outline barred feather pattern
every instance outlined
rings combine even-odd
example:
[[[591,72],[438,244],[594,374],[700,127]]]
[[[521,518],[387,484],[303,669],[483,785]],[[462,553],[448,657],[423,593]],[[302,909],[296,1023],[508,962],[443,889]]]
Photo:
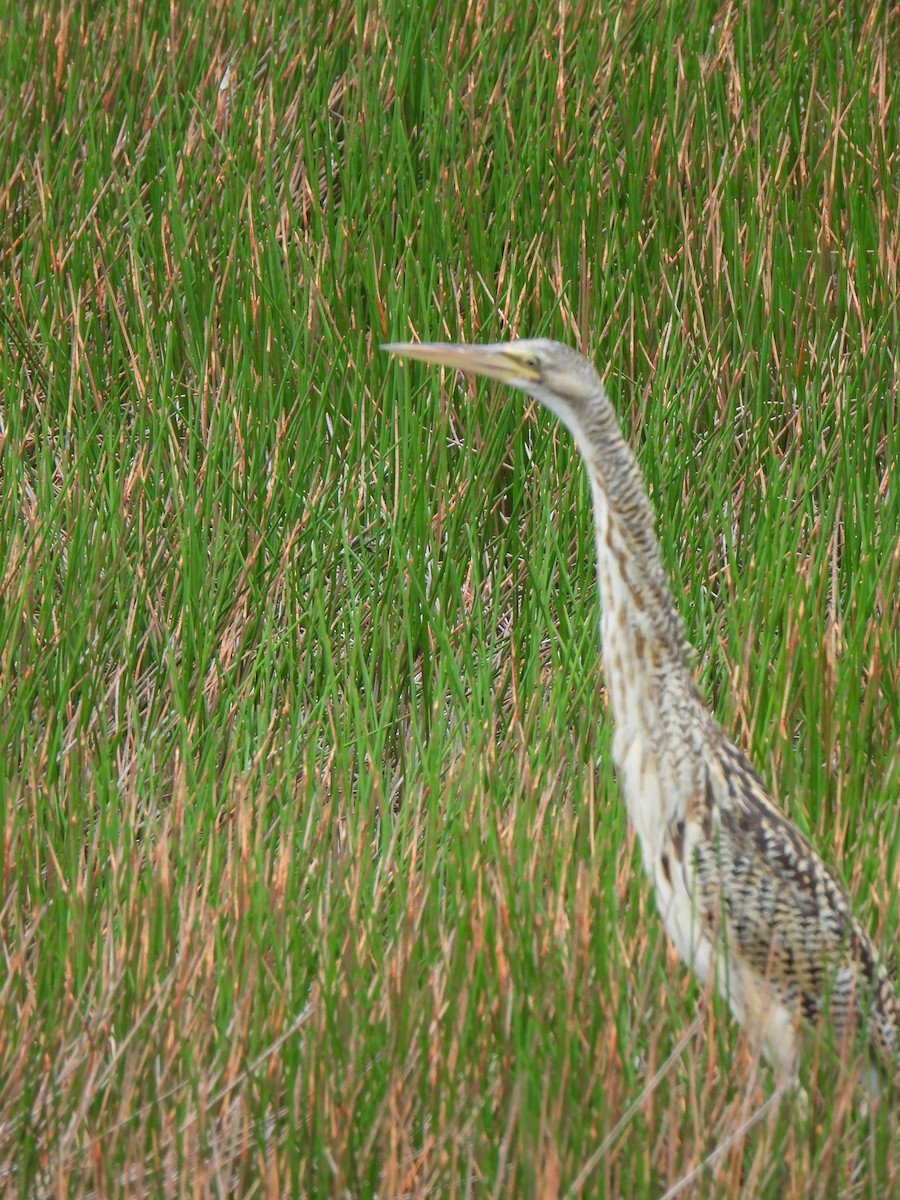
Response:
[[[613,755],[624,796],[665,926],[681,955],[703,982],[715,980],[738,1020],[787,1080],[797,1083],[797,1035],[800,1018],[813,1022],[828,1016],[841,1036],[863,1022],[872,1050],[893,1080],[900,1064],[900,1002],[866,929],[853,913],[847,891],[804,836],[772,800],[761,778],[706,708],[695,685],[680,622],[661,565],[652,512],[635,457],[623,439],[598,379],[596,398],[567,420],[585,461],[592,490],[605,671],[615,726]]]

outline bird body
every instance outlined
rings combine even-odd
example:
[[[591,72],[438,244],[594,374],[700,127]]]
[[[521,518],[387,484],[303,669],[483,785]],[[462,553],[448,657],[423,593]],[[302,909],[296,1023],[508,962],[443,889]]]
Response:
[[[486,346],[403,344],[384,347],[393,353],[501,380],[535,397],[567,424],[584,459],[591,487],[601,608],[601,636],[610,704],[614,721],[613,756],[629,816],[667,933],[683,959],[703,983],[715,982],[737,1020],[773,1062],[784,1081],[797,1082],[797,1031],[800,1017],[813,1021],[829,1013],[840,1033],[861,1019],[872,1048],[892,1076],[900,1063],[900,1003],[866,930],[854,915],[845,889],[806,839],[770,798],[764,783],[704,705],[693,678],[681,626],[662,567],[651,508],[636,459],[621,434],[598,374],[586,359],[559,343],[539,339]]]

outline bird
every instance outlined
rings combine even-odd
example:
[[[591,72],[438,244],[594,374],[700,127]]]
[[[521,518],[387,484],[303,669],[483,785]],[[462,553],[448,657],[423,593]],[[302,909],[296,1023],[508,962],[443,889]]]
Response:
[[[900,1060],[900,1005],[889,972],[837,875],[772,798],[762,778],[706,706],[693,676],[690,652],[662,563],[653,511],[636,457],[622,434],[599,374],[590,361],[565,344],[541,338],[480,345],[456,343],[389,343],[381,348],[391,354],[502,382],[537,400],[568,428],[585,463],[591,493],[601,611],[600,632],[607,690],[614,728],[612,754],[619,785],[665,929],[682,959],[702,984],[716,987],[750,1040],[774,1067],[781,1088],[793,1088],[805,1106],[806,1093],[799,1080],[800,1027],[830,1019],[842,1037],[862,1027],[871,1053],[896,1087]]]

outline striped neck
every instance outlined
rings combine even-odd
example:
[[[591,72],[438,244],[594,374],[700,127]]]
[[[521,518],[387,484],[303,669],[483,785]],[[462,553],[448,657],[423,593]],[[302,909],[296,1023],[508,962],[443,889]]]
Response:
[[[667,691],[674,687],[691,696],[697,695],[680,622],[661,562],[653,513],[634,454],[622,436],[606,396],[602,391],[588,412],[581,414],[580,426],[573,431],[585,461],[591,487],[597,551],[597,569],[602,612],[601,627],[605,663],[614,718],[618,721],[632,718],[634,700],[626,698],[636,685],[654,675],[664,675]],[[655,689],[644,689],[649,697]]]

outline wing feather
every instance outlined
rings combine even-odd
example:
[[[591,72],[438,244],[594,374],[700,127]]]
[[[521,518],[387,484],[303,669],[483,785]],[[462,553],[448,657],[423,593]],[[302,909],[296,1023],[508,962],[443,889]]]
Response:
[[[727,921],[726,935],[743,962],[768,983],[782,1001],[814,1022],[827,1007],[840,1032],[850,1019],[867,1016],[869,1041],[887,1066],[895,1071],[900,1057],[900,1007],[889,976],[866,929],[854,915],[847,892],[804,835],[772,801],[763,782],[742,752],[722,737],[712,761],[707,763],[706,836],[696,845],[695,876],[697,897],[707,913],[716,902],[724,904]]]

